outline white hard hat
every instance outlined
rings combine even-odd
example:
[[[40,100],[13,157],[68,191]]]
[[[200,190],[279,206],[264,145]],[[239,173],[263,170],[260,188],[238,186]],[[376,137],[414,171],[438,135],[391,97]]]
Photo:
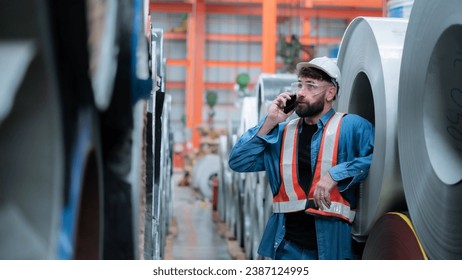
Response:
[[[301,62],[296,65],[297,74],[298,73],[302,67],[311,67],[316,68],[324,72],[330,76],[333,80],[334,83],[336,83],[337,88],[339,87],[341,76],[340,70],[334,60],[325,56],[321,57],[319,57],[315,58],[308,62]]]

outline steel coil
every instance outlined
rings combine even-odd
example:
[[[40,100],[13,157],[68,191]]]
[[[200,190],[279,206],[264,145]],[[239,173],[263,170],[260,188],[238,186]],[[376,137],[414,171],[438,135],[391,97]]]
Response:
[[[233,132],[235,130],[233,125],[229,122],[226,136],[226,144],[223,148],[222,158],[223,164],[223,175],[224,177],[222,181],[220,181],[220,186],[223,194],[224,212],[224,217],[223,219],[230,230],[231,227],[231,220],[235,218],[233,213],[231,211],[232,203],[232,193],[233,177],[234,179],[233,172],[228,165],[229,154],[233,145],[234,145],[236,136]]]
[[[257,177],[255,192],[255,196],[256,200],[254,207],[255,208],[253,221],[254,220],[256,221],[252,233],[252,259],[263,259],[258,253],[258,249],[265,227],[267,219],[265,217],[266,210],[267,191],[269,191],[271,197],[270,201],[272,207],[272,194],[269,189],[269,185],[267,181],[266,172],[264,171],[256,173]]]
[[[159,231],[161,239],[160,256],[164,257],[167,236],[171,218],[172,218],[173,207],[172,198],[172,174],[173,170],[172,163],[172,133],[170,128],[171,104],[172,100],[171,95],[165,94],[165,98],[163,103],[162,118],[162,126],[160,144],[160,163],[159,192],[161,201],[159,201],[159,217],[160,227]]]
[[[243,234],[242,239],[243,246],[246,258],[251,259],[252,257],[252,248],[253,242],[254,226],[258,224],[256,220],[257,214],[254,214],[259,210],[255,208],[256,202],[255,192],[257,181],[257,173],[241,173],[240,176],[234,177],[242,182],[237,182],[237,186],[241,186],[238,195],[242,198],[241,202],[234,207],[242,213],[241,218],[236,221],[238,225],[242,225]],[[257,109],[257,100],[255,96],[247,97],[242,99],[241,121],[237,132],[239,136],[252,127],[256,125],[258,120]],[[239,231],[242,228],[238,226]],[[232,200],[237,202],[239,200]]]
[[[415,232],[407,213],[391,212],[381,217],[374,226],[369,235],[362,257],[362,259],[377,260],[421,260],[428,259]]]
[[[246,254],[253,259],[262,259],[262,257],[257,253],[260,242],[262,236],[267,222],[272,212],[272,194],[265,171],[256,173],[256,187],[254,193],[255,198],[254,209],[251,213],[246,213],[252,217],[247,219],[252,220],[253,226],[251,234],[251,244],[247,244],[251,251]],[[295,74],[264,74],[266,73],[260,75],[257,88],[255,106],[257,106],[248,112],[252,114],[254,118],[252,127],[254,125],[267,114],[267,109],[270,104],[285,88],[298,79]],[[294,118],[298,116],[294,114],[289,118]]]
[[[62,95],[59,87],[61,74],[56,70],[54,49],[50,47],[54,44],[48,29],[52,24],[47,12],[47,7],[41,3],[22,1],[15,1],[2,6],[0,13],[2,24],[0,35],[0,170],[0,259],[12,260],[55,259],[59,258],[60,240],[69,237],[60,231],[62,221],[61,210],[67,202],[64,198],[67,163],[65,153],[64,123],[66,118],[61,105]]]
[[[460,222],[462,215],[462,171],[462,82],[461,78],[462,72],[462,2],[457,0],[447,1],[415,1],[410,17],[402,58],[398,105],[398,140],[403,184],[410,215],[417,233],[430,259],[462,259],[462,226]]]
[[[338,64],[342,74],[342,82],[336,106],[339,111],[361,115],[375,125],[375,146],[373,158],[368,177],[360,187],[360,195],[356,218],[353,225],[353,234],[356,239],[363,241],[374,223],[381,215],[392,210],[406,209],[399,165],[397,141],[397,106],[399,77],[402,51],[407,24],[407,20],[403,19],[381,18],[369,18],[359,17],[352,21],[345,33],[339,49]]]
[[[235,172],[233,177],[232,192],[232,207],[234,215],[235,215],[232,221],[234,222],[232,230],[233,235],[236,239],[240,247],[244,247],[244,211],[243,207],[244,203],[244,174]]]
[[[243,98],[242,103],[242,107],[240,125],[237,132],[239,136],[241,135],[250,128],[256,125],[258,121],[257,108],[257,101],[256,97],[251,96],[253,97],[247,97]]]
[[[93,89],[95,104],[98,109],[102,111],[106,110],[109,106],[111,101],[116,74],[117,64],[117,60],[119,45],[117,41],[117,19],[119,6],[118,1],[86,1],[87,5],[89,36],[88,34],[89,55],[89,72]]]
[[[237,238],[236,221],[238,216],[237,206],[240,202],[240,198],[238,194],[238,189],[236,186],[241,174],[231,171],[231,178],[230,183],[227,187],[226,210],[226,224],[231,237]],[[230,136],[230,141],[233,146],[236,142],[238,137],[234,134]]]
[[[131,165],[130,172],[127,177],[127,181],[131,183],[131,206],[132,222],[133,226],[132,231],[134,247],[134,256],[136,259],[140,259],[144,258],[144,235],[145,221],[144,217],[145,209],[145,181],[146,176],[144,172],[146,169],[144,165],[146,164],[144,140],[144,133],[147,123],[146,113],[147,107],[147,102],[144,100],[139,100],[134,106],[133,117],[134,115],[133,124],[134,126],[131,135],[134,144],[131,147]]]
[[[220,159],[218,155],[214,154],[207,154],[198,159],[194,166],[192,173],[192,177],[193,187],[197,188],[202,194],[205,198],[212,199],[212,186],[210,181],[213,176],[218,176],[219,171]]]
[[[245,255],[247,259],[253,259],[253,235],[256,230],[258,224],[256,212],[257,210],[256,206],[257,200],[256,196],[255,196],[257,184],[257,173],[253,172],[248,172],[250,173],[245,173],[244,186],[244,202],[243,206],[244,220],[244,249]]]
[[[227,135],[221,135],[219,138],[218,154],[220,158],[220,163],[218,177],[219,184],[218,189],[218,194],[217,209],[220,220],[224,221],[226,220],[227,186],[229,184],[230,178],[229,169],[227,168],[228,154],[227,143],[228,139]]]
[[[262,117],[266,115],[269,104],[282,92],[285,87],[290,86],[291,83],[297,81],[297,76],[293,74],[261,74],[259,78],[257,89],[257,120],[261,119]]]
[[[171,110],[172,98],[170,94],[166,93],[164,68],[166,67],[163,43],[164,39],[163,30],[156,28],[151,28],[151,69],[153,80],[153,89],[148,105],[148,118],[151,117],[147,131],[150,138],[146,140],[148,144],[148,153],[147,157],[148,163],[147,199],[146,219],[145,250],[145,259],[163,259],[165,256],[165,249],[170,221],[172,218],[173,207],[172,198],[172,178],[173,168],[172,164],[173,152],[173,134],[171,130]]]

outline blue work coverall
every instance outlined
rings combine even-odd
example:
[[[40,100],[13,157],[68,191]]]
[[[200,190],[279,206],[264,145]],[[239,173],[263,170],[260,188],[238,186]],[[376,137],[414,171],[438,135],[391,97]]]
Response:
[[[338,150],[338,164],[329,170],[331,177],[338,182],[339,191],[350,203],[352,210],[356,208],[357,201],[356,192],[360,182],[367,177],[371,162],[374,144],[374,127],[369,121],[357,115],[348,114],[342,119]],[[279,124],[266,135],[256,135],[266,119],[266,116],[254,127],[245,132],[239,139],[232,149],[229,159],[229,167],[236,172],[251,172],[266,171],[273,196],[277,194],[281,185],[280,166],[280,154],[283,130],[288,121]],[[355,259],[352,250],[351,224],[337,218],[316,216],[315,222],[318,246],[318,259]],[[260,255],[274,259],[278,247],[281,243],[285,234],[285,213],[273,213],[267,223],[258,251]],[[318,120],[318,129],[312,137],[311,150],[311,158],[312,174],[314,174],[315,165],[319,151],[325,124],[335,112],[332,108]]]

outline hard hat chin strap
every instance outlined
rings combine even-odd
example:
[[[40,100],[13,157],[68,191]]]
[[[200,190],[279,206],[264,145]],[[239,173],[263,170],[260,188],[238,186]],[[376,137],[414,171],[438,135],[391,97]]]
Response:
[[[339,85],[337,81],[335,80],[337,79],[332,78],[331,81],[336,88],[336,95],[338,95],[339,91]]]

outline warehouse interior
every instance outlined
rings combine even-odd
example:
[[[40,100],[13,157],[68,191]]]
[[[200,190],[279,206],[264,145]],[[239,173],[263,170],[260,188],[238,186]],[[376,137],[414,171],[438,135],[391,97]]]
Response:
[[[0,260],[265,260],[258,250],[268,219],[273,215],[273,195],[266,172],[234,172],[228,164],[230,153],[240,136],[266,116],[271,102],[293,82],[297,82],[296,63],[326,56],[335,62],[342,74],[342,84],[333,106],[336,111],[360,115],[375,126],[375,149],[368,177],[360,184],[357,195],[359,202],[351,232],[356,257],[363,260],[431,260],[462,259],[462,203],[462,121],[462,67],[462,2],[455,0],[95,0],[69,1],[49,0],[19,0],[0,4],[0,224]]]
[[[226,179],[227,174],[220,176],[214,190],[213,184],[205,180],[221,172],[230,172],[227,167],[226,156],[229,150],[230,135],[243,133],[243,123],[249,123],[247,128],[256,124],[257,105],[252,100],[266,79],[273,90],[280,90],[292,81],[296,64],[320,56],[336,58],[342,38],[348,25],[357,17],[383,17],[408,18],[413,1],[312,1],[294,0],[272,1],[161,1],[151,2],[151,23],[163,31],[166,65],[167,88],[172,97],[170,122],[174,133],[173,164],[176,171],[174,182],[191,187],[217,211],[217,207],[239,208],[225,204],[247,204],[246,199],[251,191],[242,191],[243,200],[231,199],[229,194],[216,194],[233,183],[235,179]],[[260,259],[257,249],[267,214],[241,214],[241,219],[237,213],[233,219],[223,212],[234,212],[222,209],[219,217],[212,218],[221,230],[224,246],[228,247],[229,254],[219,257],[213,253],[204,258]],[[168,242],[169,247],[190,249],[188,245],[177,241]],[[182,258],[187,252],[173,250],[168,258]],[[278,88],[271,84],[271,74],[277,74],[281,80]],[[174,227],[172,237],[183,235]],[[249,228],[254,224],[259,224],[259,230]],[[181,207],[185,207],[183,202],[177,202]],[[191,213],[183,210],[176,213]],[[179,229],[190,230],[180,225]],[[211,226],[212,233],[217,229]],[[203,258],[197,254],[195,258]],[[229,200],[234,202],[220,202]]]
[[[187,138],[196,148],[202,138],[195,127],[204,125],[212,115],[214,126],[218,129],[224,129],[230,125],[236,127],[240,120],[239,98],[253,94],[260,73],[294,73],[296,63],[318,56],[336,57],[342,36],[347,26],[357,16],[382,16],[387,12],[382,1],[255,1],[151,1],[151,23],[164,31],[164,43],[167,68],[167,85],[172,96],[172,126],[179,131],[186,131],[186,135],[175,135],[175,142],[184,142]],[[211,109],[206,99],[208,94],[218,96]]]

